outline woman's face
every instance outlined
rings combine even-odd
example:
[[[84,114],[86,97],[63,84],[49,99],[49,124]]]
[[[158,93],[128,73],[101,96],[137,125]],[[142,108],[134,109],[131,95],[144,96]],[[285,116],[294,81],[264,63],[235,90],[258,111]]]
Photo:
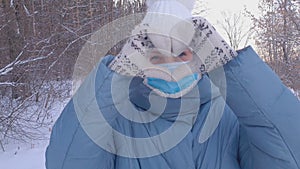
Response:
[[[188,49],[184,50],[179,56],[175,57],[171,57],[165,56],[160,53],[157,51],[152,51],[150,54],[149,61],[153,64],[161,64],[177,62],[184,62],[191,61],[193,57],[192,52]]]

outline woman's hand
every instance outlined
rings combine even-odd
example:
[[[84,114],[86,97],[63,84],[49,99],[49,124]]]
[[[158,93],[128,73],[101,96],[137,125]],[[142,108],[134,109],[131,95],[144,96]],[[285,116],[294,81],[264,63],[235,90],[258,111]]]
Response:
[[[202,62],[201,65],[200,69],[202,73],[207,72],[209,72],[217,68],[222,66],[228,62],[234,57],[237,56],[237,52],[228,45],[226,41],[222,38],[216,30],[205,18],[199,17],[193,17],[193,21],[195,29],[195,33],[191,43],[190,42],[190,47],[196,56],[193,57],[199,57],[201,62]]]

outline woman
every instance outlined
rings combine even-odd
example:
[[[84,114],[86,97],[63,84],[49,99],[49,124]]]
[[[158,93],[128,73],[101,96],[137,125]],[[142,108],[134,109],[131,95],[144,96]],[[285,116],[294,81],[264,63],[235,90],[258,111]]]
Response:
[[[124,46],[120,54],[116,57],[109,56],[104,58],[95,70],[91,72],[81,87],[66,107],[54,127],[46,155],[47,159],[46,163],[47,169],[58,168],[88,168],[92,169],[97,168],[139,168],[143,169],[164,168],[205,168],[209,169],[220,168],[229,169],[292,168],[299,168],[299,137],[295,135],[300,129],[297,122],[300,118],[298,101],[259,58],[250,47],[237,52],[231,49],[210,24],[203,18],[191,16],[192,3],[188,4],[184,1],[148,1],[148,12],[141,24],[136,27],[132,36]]]

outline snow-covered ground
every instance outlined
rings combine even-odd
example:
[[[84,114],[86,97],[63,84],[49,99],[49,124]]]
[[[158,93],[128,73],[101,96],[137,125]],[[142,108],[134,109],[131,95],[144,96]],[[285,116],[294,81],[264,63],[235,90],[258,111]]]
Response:
[[[10,143],[4,145],[5,149],[4,153],[0,147],[0,169],[45,169],[45,153],[49,140],[45,139],[47,140],[37,140],[39,141],[33,140],[29,141],[29,143],[22,143],[15,141],[10,141]],[[55,106],[52,110],[51,108],[53,121],[55,122],[63,108],[66,104],[69,99],[67,99],[63,102],[59,102],[55,103]],[[51,132],[47,130],[45,133],[46,138],[50,138],[50,136]]]
[[[0,168],[3,169],[45,169],[45,156],[44,158],[45,151],[47,144],[46,140],[45,142],[41,143],[38,145],[33,146],[24,144],[22,145],[18,144],[8,145],[8,147],[6,147],[6,152],[1,152],[0,155]]]

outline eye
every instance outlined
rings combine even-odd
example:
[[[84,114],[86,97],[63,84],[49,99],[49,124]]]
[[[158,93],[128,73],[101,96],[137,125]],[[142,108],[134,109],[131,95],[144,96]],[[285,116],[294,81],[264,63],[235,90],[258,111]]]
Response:
[[[178,57],[182,57],[186,55],[186,52],[182,52],[179,56],[178,54]]]
[[[190,53],[187,49],[186,51],[183,51],[179,56],[178,54],[178,58],[177,56],[178,60],[183,61],[189,61],[193,58],[192,57],[191,51]]]
[[[162,58],[160,56],[154,55],[150,57],[150,61],[152,64],[156,64],[160,63]]]
[[[156,60],[160,59],[160,57],[155,55],[153,56],[151,56],[150,60],[153,61],[151,60]]]

